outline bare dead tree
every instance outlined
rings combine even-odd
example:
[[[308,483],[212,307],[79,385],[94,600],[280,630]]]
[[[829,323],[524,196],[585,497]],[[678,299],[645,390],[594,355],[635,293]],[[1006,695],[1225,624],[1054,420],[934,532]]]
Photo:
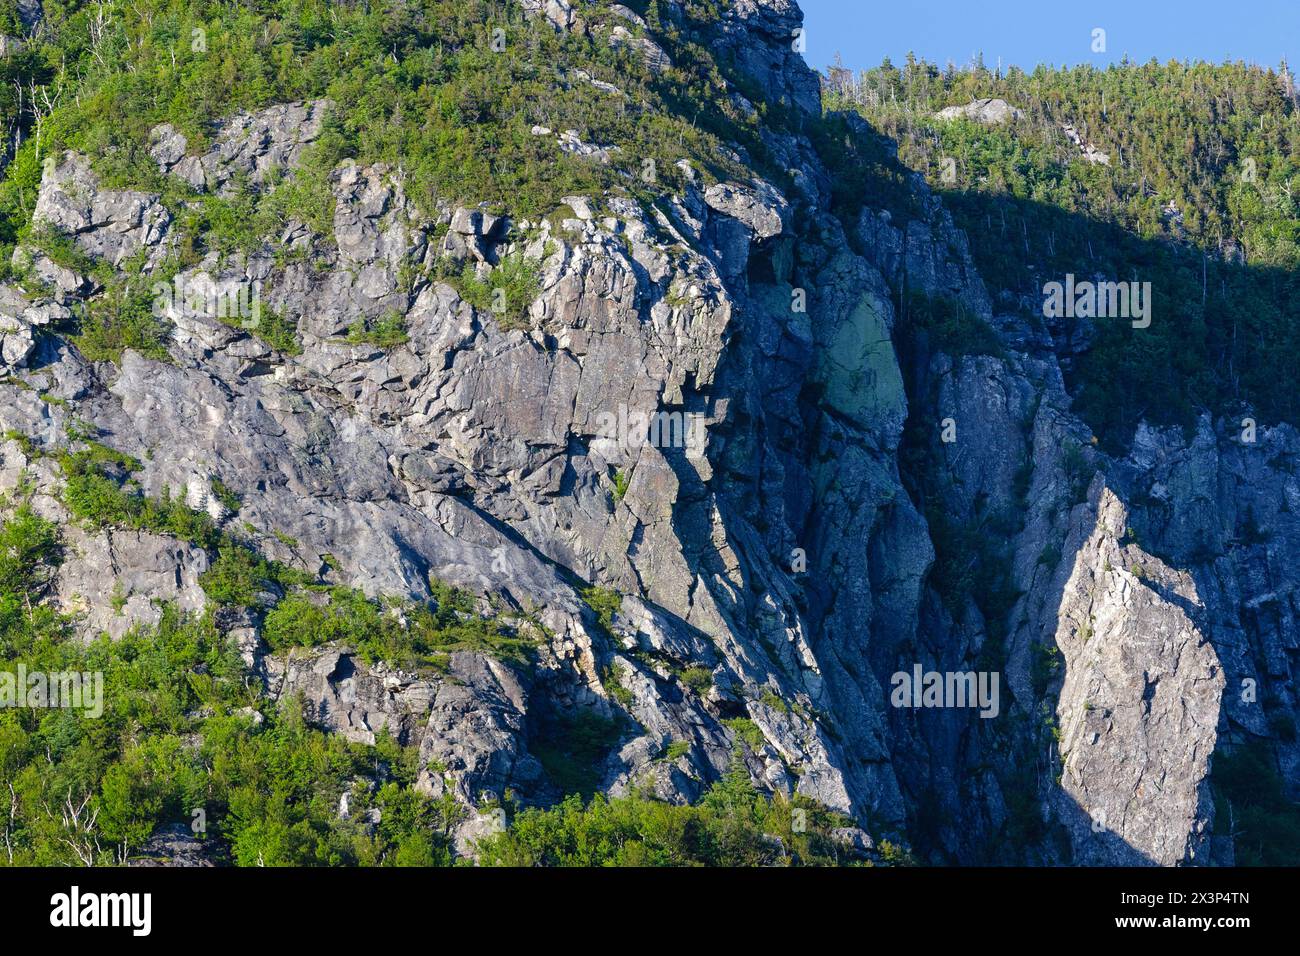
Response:
[[[12,842],[12,835],[18,807],[18,802],[13,784],[9,781],[8,786],[11,798],[9,812],[4,834],[4,842],[9,865],[13,864],[14,856]]]
[[[48,119],[58,106],[62,98],[63,89],[61,76],[55,80],[53,96],[48,85],[38,86],[34,80],[29,80],[28,89],[29,108],[32,118],[37,157],[40,158],[43,130]]]
[[[90,52],[95,61],[102,69],[107,67],[104,57],[104,45],[110,31],[113,0],[96,0],[96,6],[94,15],[90,20],[88,27],[90,42]]]
[[[91,794],[87,793],[78,805],[74,805],[71,790],[69,790],[64,803],[57,816],[46,806],[46,813],[61,824],[65,831],[60,840],[68,846],[82,863],[87,866],[93,865],[100,851],[98,838],[94,831],[97,820],[98,809],[88,810]]]

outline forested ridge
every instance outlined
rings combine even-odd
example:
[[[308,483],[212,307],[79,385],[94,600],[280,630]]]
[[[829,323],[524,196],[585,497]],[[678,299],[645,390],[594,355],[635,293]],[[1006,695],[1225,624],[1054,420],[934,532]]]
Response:
[[[924,174],[972,238],[972,251],[999,309],[1040,316],[1044,283],[1067,275],[1153,282],[1156,320],[1142,331],[1100,323],[1097,338],[1072,367],[1079,409],[1111,446],[1125,445],[1138,418],[1188,425],[1200,411],[1292,421],[1300,409],[1288,379],[1300,339],[1300,293],[1295,270],[1300,261],[1300,118],[1295,82],[1289,71],[1238,63],[1123,63],[1116,66],[991,70],[980,61],[959,69],[910,58],[901,68],[889,62],[857,74],[838,66],[829,69],[827,108],[857,110],[897,146],[899,162]],[[983,98],[1000,98],[1023,114],[1002,125],[936,117],[939,110]],[[1067,125],[1110,161],[1090,162],[1066,133]]]

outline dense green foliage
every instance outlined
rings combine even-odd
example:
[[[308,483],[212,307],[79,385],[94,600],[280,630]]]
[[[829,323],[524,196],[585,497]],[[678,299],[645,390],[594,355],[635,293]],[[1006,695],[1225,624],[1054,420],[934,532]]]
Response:
[[[1110,448],[1124,447],[1138,419],[1188,426],[1200,409],[1293,421],[1300,417],[1300,398],[1291,386],[1292,357],[1300,346],[1300,206],[1292,188],[1300,167],[1300,115],[1289,75],[1240,64],[1155,64],[995,73],[979,65],[959,70],[911,60],[901,70],[888,63],[855,77],[833,70],[829,107],[858,109],[879,131],[896,139],[901,162],[924,173],[974,241],[972,252],[1001,309],[1041,320],[1044,282],[1075,276],[1151,282],[1155,299],[1152,325],[1138,330],[1125,321],[1099,320],[1094,342],[1066,372],[1080,413]],[[1026,114],[1002,127],[936,119],[935,111],[979,97],[1001,97]],[[1068,123],[1112,158],[1110,166],[1088,163],[1060,128]],[[944,178],[944,159],[953,160],[951,181]]]
[[[621,718],[605,718],[595,714],[584,714],[577,717],[558,719],[532,742],[531,749],[546,771],[549,779],[561,792],[586,798],[591,796],[600,785],[604,760],[626,732],[626,721]]]
[[[272,650],[313,646],[339,640],[350,645],[371,665],[381,660],[401,667],[445,669],[449,653],[470,650],[520,664],[528,664],[539,640],[540,626],[526,618],[502,614],[485,616],[475,612],[473,598],[468,592],[444,587],[442,599],[432,604],[406,601],[369,599],[358,590],[346,588],[303,588],[292,592],[267,613],[263,635]]]
[[[16,510],[12,519],[0,527],[0,592],[11,601],[27,606],[39,599],[49,582],[50,570],[59,551],[57,528],[51,523],[38,517],[28,506],[21,506]]]
[[[479,842],[481,864],[496,866],[710,866],[831,865],[847,862],[828,832],[849,822],[801,796],[791,801],[756,793],[746,771],[737,765],[694,806],[677,806],[641,796],[609,799],[599,795],[586,804],[575,794],[551,809],[528,809],[516,816],[509,829]],[[881,848],[887,862],[907,862],[906,855],[886,845]],[[803,810],[803,824],[796,830],[795,810]]]
[[[394,313],[381,317],[370,325],[360,320],[349,328],[347,339],[352,344],[368,344],[383,348],[392,348],[403,344],[409,340],[404,319],[400,314]]]
[[[467,264],[456,286],[463,298],[477,309],[493,313],[504,330],[526,326],[526,310],[539,293],[538,266],[521,254],[503,259],[485,278],[478,278],[471,264]]]
[[[1182,213],[1181,228],[1195,244],[1225,252],[1240,243],[1252,263],[1286,266],[1300,262],[1299,200],[1290,189],[1300,169],[1300,118],[1290,76],[1247,64],[1126,63],[1101,70],[1086,65],[1063,70],[1040,66],[1028,74],[1014,67],[999,76],[981,65],[941,71],[935,65],[912,59],[901,70],[887,63],[854,79],[841,70],[832,77],[831,105],[858,105],[880,131],[898,141],[900,159],[942,184],[941,158],[957,160],[957,186],[1019,197],[1120,225],[1145,240],[1172,234],[1163,207],[1172,201]],[[933,112],[982,97],[1000,97],[1026,113],[1023,119],[1003,128],[933,120]],[[1087,164],[1059,127],[1069,124],[1111,156],[1111,166]]]
[[[196,511],[166,490],[160,499],[146,498],[130,476],[139,463],[94,441],[85,441],[79,451],[62,451],[59,456],[65,479],[63,499],[73,516],[96,526],[106,525],[173,535],[203,547],[216,547],[220,536],[212,521],[205,513]]]
[[[927,351],[942,351],[954,356],[981,354],[1000,356],[1003,350],[995,332],[977,316],[970,314],[969,310],[960,300],[944,297],[932,297],[913,291],[903,304],[901,318],[906,324],[906,335],[919,338],[924,337],[924,341],[915,343],[912,347]]]
[[[1,824],[0,863],[37,865],[109,863],[129,858],[159,825],[205,822],[207,848],[214,858],[245,865],[380,864],[430,864],[451,862],[447,831],[458,813],[451,804],[432,801],[414,792],[417,755],[385,738],[369,749],[307,727],[295,701],[276,709],[249,685],[236,651],[207,618],[186,617],[168,606],[158,627],[134,630],[117,643],[104,638],[87,645],[73,637],[67,620],[36,601],[58,562],[57,530],[21,507],[0,528],[0,653],[10,674],[22,663],[29,671],[103,673],[103,714],[95,717],[80,709],[0,709],[0,790],[11,795],[12,811]],[[345,820],[337,812],[345,792],[353,809]],[[370,808],[382,812],[377,826],[363,823]]]
[[[402,167],[410,195],[430,209],[435,199],[493,202],[517,215],[546,214],[566,195],[641,183],[644,159],[654,158],[657,176],[669,183],[679,176],[675,161],[690,157],[704,173],[728,162],[711,127],[757,142],[757,124],[731,105],[711,57],[674,24],[661,24],[654,4],[646,11],[653,28],[668,31],[675,65],[656,77],[636,51],[526,20],[517,4],[484,0],[431,0],[385,5],[330,3],[323,0],[266,0],[234,6],[214,0],[156,0],[111,6],[105,27],[92,30],[95,4],[53,1],[45,5],[48,28],[9,71],[44,84],[56,106],[22,148],[0,196],[0,231],[10,242],[25,224],[40,173],[40,158],[67,146],[95,157],[111,181],[168,190],[147,153],[151,128],[171,122],[199,151],[211,140],[213,122],[236,111],[326,96],[335,104],[326,131],[291,188],[267,211],[229,200],[205,199],[201,212],[209,242],[250,229],[262,215],[289,212],[326,230],[330,217],[325,178],[338,160],[348,157]],[[582,130],[584,141],[621,146],[609,167],[560,152],[552,139],[531,134],[532,126]],[[605,92],[590,83],[557,79],[556,62],[618,85],[622,95]],[[696,123],[671,107],[686,101],[718,107]],[[610,17],[603,2],[583,11],[589,21]]]

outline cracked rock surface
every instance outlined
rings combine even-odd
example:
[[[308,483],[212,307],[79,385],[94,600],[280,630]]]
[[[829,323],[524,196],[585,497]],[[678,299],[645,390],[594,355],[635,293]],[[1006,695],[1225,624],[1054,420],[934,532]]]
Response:
[[[511,791],[523,805],[546,805],[562,796],[542,757],[566,720],[622,717],[621,734],[593,769],[606,793],[645,787],[666,801],[692,802],[739,757],[758,786],[806,795],[857,820],[840,837],[858,849],[924,830],[929,861],[1006,862],[1000,835],[1019,812],[1049,833],[1034,863],[1224,863],[1214,841],[1210,773],[1224,739],[1267,738],[1294,788],[1300,750],[1235,690],[1252,680],[1294,714],[1300,548],[1300,434],[1284,424],[1246,447],[1207,415],[1191,437],[1143,426],[1127,459],[1106,457],[1071,410],[1058,357],[1076,345],[995,308],[969,256],[969,241],[920,184],[911,222],[871,209],[848,226],[830,213],[830,173],[802,135],[767,130],[768,147],[791,171],[784,193],[761,176],[686,187],[656,208],[616,196],[567,196],[558,216],[533,222],[444,202],[422,215],[397,169],[346,161],[332,172],[333,235],[294,221],[253,251],[190,263],[176,281],[209,292],[256,287],[262,304],[289,323],[296,348],[271,345],[259,320],[233,322],[171,303],[166,362],[127,350],[118,365],[88,362],[58,328],[98,284],[30,246],[16,251],[42,280],[42,294],[0,284],[0,434],[0,460],[0,493],[31,485],[34,508],[69,527],[56,598],[87,638],[157,621],[162,601],[200,611],[209,553],[161,535],[76,527],[59,499],[63,478],[49,457],[75,420],[141,465],[135,477],[146,495],[177,494],[224,526],[248,528],[263,555],[331,583],[425,601],[433,577],[535,615],[548,635],[531,668],[459,651],[442,674],[405,674],[341,644],[269,654],[255,613],[221,621],[273,697],[300,696],[313,723],[362,744],[385,732],[420,749],[422,791],[477,809]],[[34,218],[96,260],[157,270],[176,241],[172,214],[158,194],[105,188],[88,157],[65,154],[43,178]],[[331,103],[286,103],[226,120],[200,155],[169,125],[153,130],[150,153],[160,172],[199,193],[225,194],[237,181],[272,189],[319,136]],[[791,109],[820,113],[819,82],[788,42],[802,18],[790,0],[734,2],[714,37],[742,72]],[[974,524],[997,512],[1011,597],[1002,620],[988,621],[973,597],[948,601],[936,584],[940,520]],[[1000,651],[1001,714],[893,708],[888,690],[895,671],[977,669]],[[953,297],[997,332],[1000,355],[903,348],[902,289]],[[485,274],[518,255],[537,262],[537,294],[519,317],[477,307],[440,275]],[[698,423],[699,447],[662,447],[608,431],[634,411]],[[909,427],[950,419],[959,437],[919,465],[904,445]],[[583,3],[525,0],[523,8],[560,29],[580,28]],[[379,346],[349,332],[400,316],[406,341]],[[606,627],[582,596],[589,584],[624,595]],[[633,44],[644,27],[630,10],[617,41]],[[458,838],[463,849],[485,824],[473,814]]]

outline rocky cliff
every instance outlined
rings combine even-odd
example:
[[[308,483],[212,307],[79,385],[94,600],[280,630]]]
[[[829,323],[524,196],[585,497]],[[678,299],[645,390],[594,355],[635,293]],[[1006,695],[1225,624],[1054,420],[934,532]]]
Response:
[[[273,698],[303,695],[309,720],[364,744],[384,729],[419,749],[423,792],[486,810],[508,795],[521,806],[550,804],[564,795],[548,759],[578,720],[621,719],[590,767],[598,789],[691,803],[739,757],[759,787],[803,794],[935,862],[1231,863],[1230,822],[1216,819],[1211,778],[1225,748],[1263,740],[1293,791],[1300,754],[1294,736],[1300,433],[1280,424],[1243,443],[1235,423],[1204,416],[1194,436],[1141,427],[1126,458],[1104,455],[1072,410],[1061,369],[1074,346],[1071,332],[1000,314],[941,203],[909,179],[906,215],[867,206],[847,217],[834,191],[839,170],[811,129],[821,115],[818,80],[791,46],[802,15],[789,0],[736,0],[703,32],[740,101],[765,94],[764,159],[736,151],[746,174],[715,182],[691,175],[654,205],[613,193],[572,196],[545,218],[442,201],[431,215],[409,198],[403,169],[346,160],[329,177],[334,207],[328,230],[290,218],[248,253],[211,252],[163,276],[184,236],[164,193],[113,187],[86,156],[68,152],[46,166],[33,212],[34,238],[14,251],[24,276],[0,288],[0,490],[63,525],[67,543],[53,598],[87,636],[155,623],[165,602],[196,612],[212,605],[199,580],[217,558],[210,549],[153,531],[86,525],[69,510],[57,454],[93,441],[133,460],[130,479],[145,497],[176,496],[296,573],[378,595],[429,601],[432,579],[484,594],[482,609],[532,616],[543,638],[530,666],[459,650],[443,671],[417,673],[365,660],[346,642],[271,653],[260,634],[263,612],[283,594],[220,618]],[[150,152],[159,176],[200,196],[271,188],[292,175],[336,104],[316,99],[233,115],[197,145],[166,124],[153,129]],[[126,348],[117,362],[88,360],[64,331],[70,318],[129,284],[166,300],[162,351]],[[923,670],[998,674],[998,713],[891,705],[893,674]],[[613,31],[582,3],[523,3],[556,31],[586,31],[672,61],[674,44],[622,7]],[[958,349],[909,320],[915,295],[953,299],[994,333],[980,348]],[[536,264],[536,285],[518,316],[474,295],[459,276],[489,277],[523,260]],[[157,291],[158,280],[208,301],[256,287],[259,314],[222,315]],[[464,853],[492,819],[472,813],[458,836]],[[847,127],[864,145],[876,137],[860,120]],[[658,441],[628,421],[662,424]]]

